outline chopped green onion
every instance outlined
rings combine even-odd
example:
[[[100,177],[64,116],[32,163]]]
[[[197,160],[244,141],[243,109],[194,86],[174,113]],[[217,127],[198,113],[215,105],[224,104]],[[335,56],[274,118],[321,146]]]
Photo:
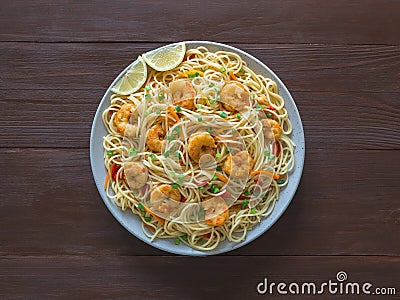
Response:
[[[226,118],[227,116],[228,115],[224,112],[220,112],[220,117],[222,118]]]
[[[229,154],[230,153],[230,149],[228,148],[225,149],[226,154]]]
[[[200,244],[204,244],[205,243],[205,239],[201,237],[199,240],[199,242]]]
[[[139,202],[138,205],[139,209],[144,210],[145,208],[142,203]]]
[[[144,218],[146,222],[150,222],[151,221],[151,217],[146,217]]]
[[[142,217],[145,217],[146,216],[146,212],[144,211],[142,211],[141,214]]]
[[[182,236],[181,235],[182,240],[187,241],[187,235],[186,234]]]
[[[225,68],[221,68],[220,71],[222,73],[226,72],[226,69]]]
[[[268,150],[265,150],[264,153],[265,156],[269,156],[270,154]]]
[[[283,184],[285,181],[281,179],[282,180],[278,180],[277,183],[279,184]]]
[[[140,141],[140,138],[136,137],[134,137],[133,140],[136,141]]]
[[[216,170],[218,171],[222,171],[222,167],[221,166],[217,166]]]
[[[189,217],[191,221],[194,221],[195,220],[195,216],[194,215],[190,215]]]
[[[160,116],[161,112],[160,108],[157,107],[155,111],[158,116],[159,114]]]
[[[255,108],[259,110],[261,109],[261,107],[259,103],[256,103]]]
[[[245,209],[247,206],[249,202],[247,199],[243,201],[242,205],[242,209]]]
[[[236,114],[236,119],[241,119],[241,114],[239,113]]]
[[[161,101],[165,99],[165,95],[164,92],[159,92],[158,95],[158,99]]]
[[[182,110],[183,109],[179,106],[176,106],[175,109],[177,112],[181,112]]]
[[[170,174],[173,178],[176,174],[175,173],[175,172],[176,171],[171,171]]]
[[[180,152],[175,152],[175,157],[180,158],[181,156]]]
[[[146,116],[148,116],[150,112],[147,110],[144,112],[145,117]]]
[[[202,68],[203,73],[204,72],[208,69],[206,65],[205,67]]]
[[[275,155],[274,154],[270,154],[270,157],[268,158],[273,159],[275,158]]]
[[[220,95],[217,95],[216,97],[216,101],[220,101]]]
[[[169,157],[170,153],[170,151],[168,150],[166,151],[165,151],[163,155],[165,156],[163,157]]]
[[[147,91],[151,90],[151,88],[148,84],[147,86],[146,84],[145,89]]]
[[[130,148],[128,151],[129,155],[132,156],[136,155],[139,151],[138,150],[134,148]]]
[[[182,174],[178,174],[178,180],[177,180],[180,185],[183,181],[183,179],[184,175]]]
[[[150,156],[151,160],[155,160],[156,159],[156,155],[155,154],[151,154]]]
[[[242,76],[243,74],[244,76],[245,72],[243,68],[240,68],[239,72]]]
[[[199,190],[204,190],[206,188],[203,186],[199,186]]]
[[[180,240],[177,236],[177,238],[175,238],[175,245],[179,245],[180,244]]]
[[[198,104],[198,109],[202,109],[203,107],[203,105],[202,104]]]
[[[255,94],[250,94],[250,99],[254,100],[255,98]]]
[[[266,110],[267,109],[266,105],[262,104],[261,107],[262,110]]]
[[[214,104],[216,101],[216,99],[210,99],[209,102],[210,104]]]
[[[188,74],[188,78],[194,78],[200,75],[198,74],[200,73],[196,72],[193,74]]]
[[[198,116],[197,118],[199,122],[202,122],[202,116]]]
[[[173,139],[174,141],[174,137],[172,136],[166,136],[166,140],[172,141]]]
[[[180,127],[175,127],[172,131],[173,135],[178,135],[180,133],[181,129]]]
[[[214,187],[213,192],[215,194],[221,191],[220,190],[218,187]]]
[[[251,208],[250,212],[253,214],[257,213],[256,212],[256,208]]]
[[[113,151],[109,150],[111,151],[108,151],[106,152],[108,156],[112,156],[114,154]]]
[[[267,118],[271,118],[272,114],[270,113],[268,113],[266,114]]]
[[[147,100],[151,98],[151,95],[150,94],[146,94],[145,97],[146,101]]]
[[[212,127],[208,127],[207,130],[208,133],[211,133],[212,131]]]
[[[210,180],[208,183],[209,187],[210,185],[212,189],[213,188],[213,184]]]
[[[209,86],[210,88],[215,86],[214,82],[213,84],[212,82]]]
[[[245,196],[250,196],[250,192],[247,190],[242,194]]]
[[[179,188],[179,184],[175,183],[174,183],[170,186],[175,189]]]
[[[212,178],[212,180],[217,180],[218,178],[216,174],[214,174]]]
[[[221,153],[217,152],[215,156],[217,159],[221,157]]]

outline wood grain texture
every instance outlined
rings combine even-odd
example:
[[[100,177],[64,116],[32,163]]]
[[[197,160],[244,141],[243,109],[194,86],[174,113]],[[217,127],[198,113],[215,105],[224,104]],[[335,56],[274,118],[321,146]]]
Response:
[[[284,45],[232,44],[260,59],[274,71],[287,86],[290,91],[361,92],[383,92],[400,93],[400,46],[348,45]],[[6,90],[37,89],[77,89],[81,90],[106,89],[121,71],[141,54],[164,44],[104,43],[95,43],[91,44],[73,43],[0,43],[0,89]]]
[[[390,93],[341,92],[296,92],[292,93],[300,112],[305,130],[307,147],[323,149],[400,149],[400,125],[399,121],[400,111],[398,104],[399,95]],[[100,89],[86,91],[74,90],[48,90],[0,91],[1,96],[0,103],[4,113],[0,121],[0,127],[7,130],[0,131],[0,147],[88,147],[91,126],[97,106],[105,90]]]
[[[267,278],[269,283],[276,282],[296,283],[300,285],[305,282],[312,282],[319,286],[324,282],[338,282],[335,275],[343,269],[348,275],[348,282],[363,283],[368,282],[372,283],[371,292],[377,287],[395,287],[398,293],[400,288],[398,279],[400,275],[399,269],[400,259],[396,257],[284,257],[275,256],[251,257],[211,257],[206,259],[193,257],[144,257],[114,256],[91,256],[87,256],[0,257],[0,294],[6,297],[39,298],[50,298],[59,297],[69,299],[74,298],[117,299],[220,299],[229,295],[229,299],[256,299],[258,295],[256,288],[258,283]],[[279,299],[327,299],[330,295],[326,288],[323,295],[279,295],[275,287],[273,295],[266,294],[258,298]],[[334,298],[351,299],[398,299],[398,296],[342,295],[338,293]]]
[[[151,41],[169,42],[180,40],[217,40],[222,42],[263,43],[316,43],[351,44],[400,44],[398,30],[400,23],[398,16],[400,5],[397,0],[373,0],[349,2],[344,0],[336,1],[323,1],[309,0],[300,2],[292,0],[256,1],[193,1],[187,2],[179,1],[173,6],[167,1],[131,1],[121,0],[109,2],[105,1],[57,1],[42,0],[28,1],[19,0],[10,2],[1,2],[0,11],[0,41],[43,41],[47,42],[62,41]]]
[[[399,191],[398,179],[400,174],[400,163],[397,151],[354,151],[318,150],[308,149],[303,177],[296,195],[288,209],[278,222],[265,234],[247,246],[229,253],[231,255],[400,255],[400,242],[398,235],[400,220],[400,205],[396,201]],[[84,149],[73,150],[67,149],[0,149],[0,155],[5,158],[0,162],[1,176],[1,198],[8,200],[0,202],[0,232],[1,240],[0,255],[12,255],[16,253],[23,255],[56,254],[92,255],[102,254],[117,255],[158,255],[163,253],[138,240],[119,225],[105,207],[94,184],[89,163],[88,151]]]

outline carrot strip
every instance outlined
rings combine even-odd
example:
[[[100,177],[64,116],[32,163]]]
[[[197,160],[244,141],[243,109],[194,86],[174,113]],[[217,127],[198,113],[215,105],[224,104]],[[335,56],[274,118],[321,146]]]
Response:
[[[173,116],[177,123],[180,119],[178,115],[177,115],[172,106],[168,106],[168,110],[172,116]]]
[[[278,179],[281,177],[279,175],[275,173],[273,174],[270,172],[262,170],[256,170],[258,171],[254,171],[249,174],[252,176],[253,176],[261,174],[266,174],[264,175],[270,176],[277,180]]]
[[[229,71],[229,74],[232,80],[236,80],[237,82],[237,77],[235,75],[232,71]]]
[[[219,179],[225,183],[229,182],[228,181],[228,179],[226,177],[219,173],[215,173],[218,178]]]
[[[155,231],[155,229],[151,226],[149,224],[143,223],[150,231],[154,233]]]
[[[155,214],[146,206],[144,206],[145,210],[156,219],[159,223],[164,224],[165,222],[166,221]]]
[[[107,189],[109,182],[110,175],[109,172],[107,172],[104,184],[104,190],[108,190]]]

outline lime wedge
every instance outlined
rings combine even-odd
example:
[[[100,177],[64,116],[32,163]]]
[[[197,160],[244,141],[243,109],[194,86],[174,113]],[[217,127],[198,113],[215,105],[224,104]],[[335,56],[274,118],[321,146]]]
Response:
[[[133,62],[128,70],[116,84],[112,87],[111,92],[121,95],[128,95],[133,93],[137,91],[145,82],[147,78],[147,67],[142,57],[140,55],[137,60]]]
[[[186,51],[186,47],[184,42],[180,42],[166,46],[147,52],[143,54],[143,58],[148,65],[157,71],[167,71],[172,69],[178,66],[183,60]]]

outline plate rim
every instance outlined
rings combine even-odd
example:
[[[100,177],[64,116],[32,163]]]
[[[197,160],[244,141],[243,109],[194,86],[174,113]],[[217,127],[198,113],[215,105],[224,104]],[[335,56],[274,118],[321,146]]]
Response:
[[[252,60],[272,75],[280,88],[283,88],[293,106],[293,111],[299,121],[296,125],[300,135],[300,142],[302,146],[299,155],[301,160],[296,160],[297,166],[300,170],[299,176],[291,184],[292,191],[289,196],[289,199],[284,202],[281,210],[271,222],[268,217],[263,219],[248,232],[245,240],[238,243],[226,241],[221,243],[227,243],[233,246],[225,249],[219,245],[215,249],[208,251],[203,251],[192,248],[184,244],[176,245],[172,243],[173,247],[162,246],[157,243],[158,238],[151,242],[147,236],[143,237],[135,232],[135,228],[129,227],[122,217],[124,212],[118,207],[119,213],[117,214],[111,207],[111,205],[117,207],[113,201],[107,197],[103,185],[98,179],[95,170],[101,166],[96,166],[94,160],[94,148],[96,128],[99,118],[102,124],[102,111],[100,111],[103,104],[108,98],[112,87],[126,72],[135,60],[119,73],[104,93],[97,107],[92,123],[90,137],[90,159],[92,175],[101,198],[106,207],[113,216],[124,228],[138,239],[155,248],[174,254],[190,256],[206,256],[226,253],[246,245],[250,243],[258,238],[272,227],[280,218],[292,201],[296,193],[302,177],[304,166],[306,150],[304,129],[303,127],[301,117],[296,104],[291,94],[286,86],[277,74],[270,69],[267,65],[252,55],[236,47],[222,43],[210,41],[194,40],[171,43],[158,48],[167,47],[171,45],[183,42],[186,44],[186,50],[191,49],[188,45],[198,44],[209,45],[222,48],[221,51],[229,49],[241,55],[250,60]],[[266,222],[267,219],[270,223],[248,239],[248,234],[252,232],[256,227],[261,226],[262,222]],[[130,210],[126,210],[133,216],[138,217],[132,214]],[[101,146],[103,141],[103,137],[101,137]],[[105,168],[104,163],[101,167]],[[167,239],[172,240],[173,238]]]

